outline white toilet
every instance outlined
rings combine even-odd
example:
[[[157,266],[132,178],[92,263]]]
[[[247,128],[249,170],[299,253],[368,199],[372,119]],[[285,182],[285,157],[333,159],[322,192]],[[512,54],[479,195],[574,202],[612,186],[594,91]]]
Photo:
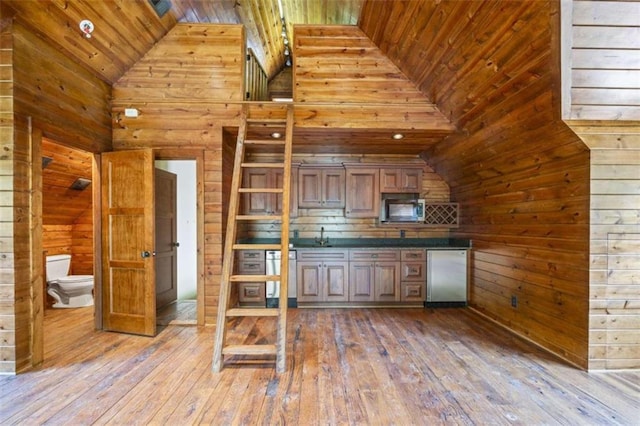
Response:
[[[93,293],[94,281],[92,275],[68,275],[70,269],[71,259],[71,255],[60,255],[46,256],[47,293],[53,297],[56,302],[53,306],[55,308],[71,308],[93,306],[94,302]]]

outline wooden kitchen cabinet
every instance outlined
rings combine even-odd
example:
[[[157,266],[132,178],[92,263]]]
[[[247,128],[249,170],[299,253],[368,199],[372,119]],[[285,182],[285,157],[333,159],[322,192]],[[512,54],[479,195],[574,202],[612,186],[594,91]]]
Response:
[[[380,214],[380,203],[379,168],[348,167],[346,170],[346,195],[345,216],[355,218],[377,218]]]
[[[334,250],[321,249],[317,250],[297,250],[297,302],[343,302],[348,301],[349,267],[347,250]]]
[[[349,283],[350,301],[356,301],[397,302],[401,300],[400,291],[400,254],[399,250],[350,250],[350,279]]]
[[[248,215],[267,215],[278,214],[282,212],[282,193],[245,193],[243,196],[243,202],[242,213]],[[243,177],[243,187],[252,188],[282,188],[283,184],[282,180],[283,170],[274,168],[251,168],[244,170]],[[290,217],[296,217],[298,209],[297,202],[297,175],[296,171],[297,167],[292,166],[291,182],[290,195],[291,193],[290,206]]]
[[[420,193],[422,189],[422,168],[380,168],[380,192],[389,193]]]
[[[417,249],[415,250],[401,250],[401,301],[406,302],[424,302],[426,295],[426,250]]]
[[[266,270],[265,253],[263,250],[244,250],[237,252],[236,263],[236,270],[239,275],[264,275]],[[266,303],[266,282],[238,282],[238,298],[240,305],[247,306],[259,306],[264,307]]]
[[[343,168],[329,167],[301,167],[298,172],[298,207],[303,208],[324,208],[329,209],[345,207],[345,171]]]

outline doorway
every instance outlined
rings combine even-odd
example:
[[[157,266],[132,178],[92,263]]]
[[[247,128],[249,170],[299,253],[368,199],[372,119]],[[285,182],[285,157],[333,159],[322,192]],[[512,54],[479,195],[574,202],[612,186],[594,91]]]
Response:
[[[176,192],[177,218],[176,222],[177,226],[177,296],[174,301],[158,308],[156,316],[156,322],[159,326],[172,325],[197,325],[197,293],[198,276],[197,253],[197,164],[196,160],[155,160],[155,168],[177,175]]]

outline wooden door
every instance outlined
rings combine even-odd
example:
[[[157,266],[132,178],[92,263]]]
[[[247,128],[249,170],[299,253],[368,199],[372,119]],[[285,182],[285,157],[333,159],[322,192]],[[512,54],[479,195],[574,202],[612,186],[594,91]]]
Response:
[[[156,310],[177,300],[177,254],[178,250],[177,231],[177,175],[161,169],[155,169],[155,249],[156,301]]]
[[[156,334],[155,275],[155,263],[152,254],[155,246],[154,219],[154,173],[153,154],[150,150],[111,152],[102,154],[102,232],[103,326],[105,330],[152,336]]]

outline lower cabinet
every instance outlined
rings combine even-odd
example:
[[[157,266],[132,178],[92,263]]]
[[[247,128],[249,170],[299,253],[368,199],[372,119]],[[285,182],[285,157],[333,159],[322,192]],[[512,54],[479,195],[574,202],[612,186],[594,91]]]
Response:
[[[348,301],[349,269],[347,250],[332,251],[324,249],[315,251],[297,250],[297,302],[343,302]]]
[[[396,302],[401,300],[400,291],[400,254],[399,250],[351,250],[350,255],[350,282],[349,280],[350,301],[365,301]]]
[[[340,250],[324,249],[297,249],[297,301],[302,303],[307,302],[381,302],[413,303],[425,301],[426,275],[425,250],[373,249],[360,249]]]
[[[265,252],[261,250],[244,250],[237,253],[236,268],[238,274],[247,275],[264,275],[266,270],[265,257]],[[240,304],[246,306],[265,306],[266,302],[266,293],[265,282],[238,282],[238,299]]]

